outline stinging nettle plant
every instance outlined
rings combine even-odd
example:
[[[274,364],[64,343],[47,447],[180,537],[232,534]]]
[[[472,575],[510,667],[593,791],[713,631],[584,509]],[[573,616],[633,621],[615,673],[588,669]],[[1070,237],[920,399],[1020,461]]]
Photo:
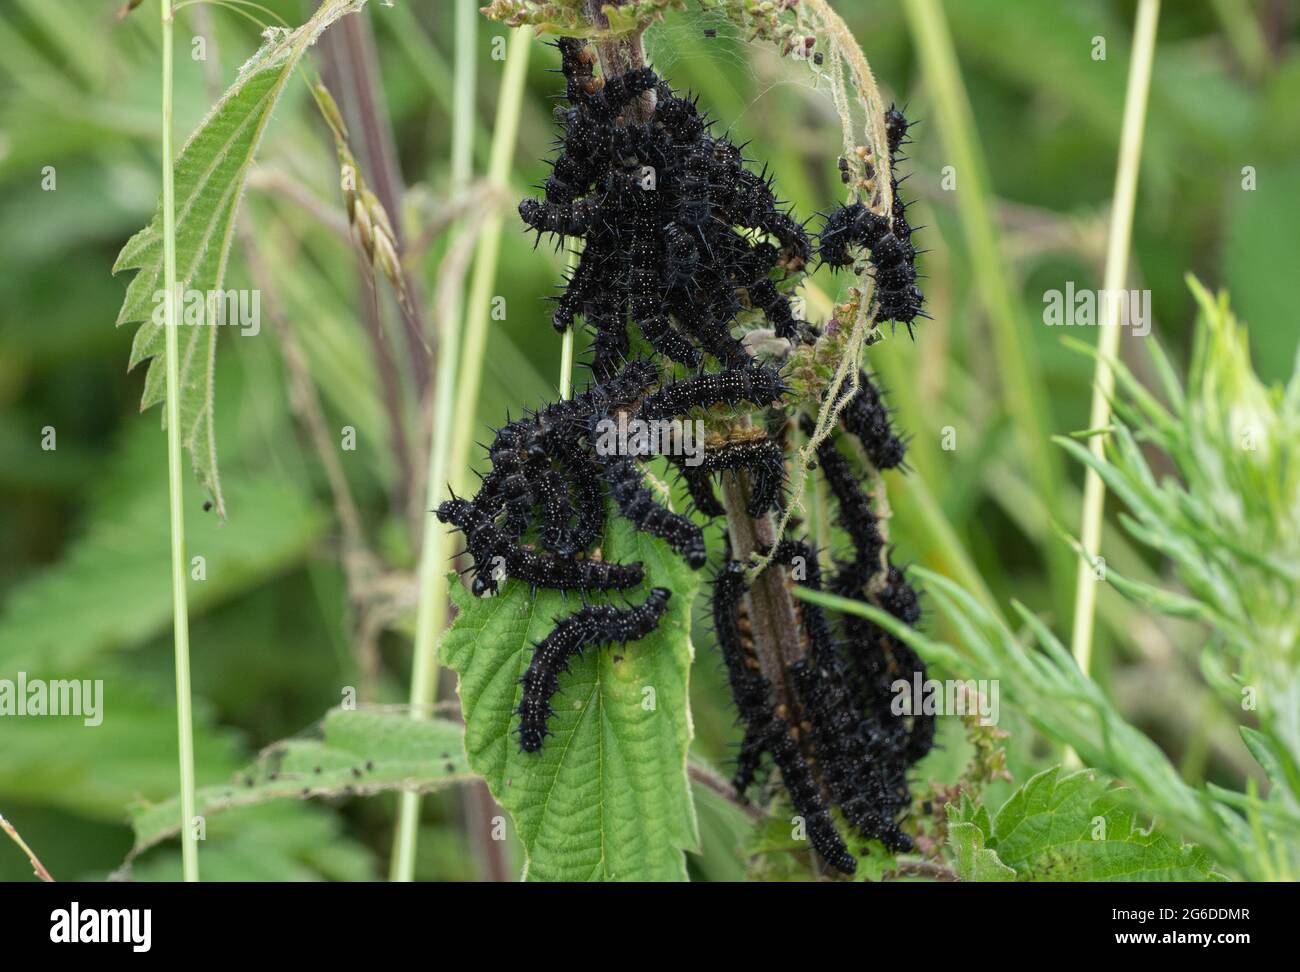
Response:
[[[474,498],[446,500],[437,515],[463,533],[472,580],[454,592],[460,611],[444,645],[444,658],[460,674],[469,758],[519,824],[532,877],[682,877],[682,850],[697,841],[686,770],[690,725],[685,702],[689,610],[697,572],[711,561],[713,634],[744,730],[733,781],[738,799],[764,779],[763,801],[789,801],[794,832],[816,851],[817,864],[851,875],[865,841],[877,841],[877,853],[910,850],[908,767],[930,751],[934,717],[893,712],[893,682],[926,676],[924,664],[907,646],[861,618],[839,618],[792,597],[792,583],[819,588],[826,557],[830,590],[876,602],[910,625],[920,619],[916,593],[893,563],[874,504],[837,440],[843,430],[875,472],[902,465],[904,448],[878,392],[856,360],[884,321],[912,324],[922,313],[910,229],[894,166],[908,137],[903,113],[882,107],[859,51],[854,58],[868,137],[838,164],[853,200],[822,219],[815,248],[802,221],[780,206],[767,170],[756,172],[729,139],[717,136],[695,100],[679,95],[646,64],[632,8],[582,12],[585,19],[556,24],[558,9],[496,4],[489,13],[565,33],[557,42],[567,104],[556,109],[560,147],[540,199],[524,199],[518,215],[538,234],[572,246],[574,259],[551,321],[560,333],[581,324],[591,333],[591,383],[575,397],[539,407],[496,431],[487,453],[491,466]],[[814,259],[836,268],[858,264],[859,284],[841,322],[820,329],[795,316],[789,296]],[[843,562],[790,534],[807,474],[825,477],[852,552]],[[701,418],[708,435],[698,461],[645,447],[604,450],[598,430]],[[819,67],[817,24],[839,24],[825,5],[809,4],[821,19],[801,29],[800,10],[784,32],[787,47]],[[657,477],[654,462],[683,481],[690,513],[673,511],[674,492]],[[831,46],[836,92],[849,120],[840,46]],[[706,540],[707,520],[726,517],[726,532],[711,553]],[[821,404],[800,419],[796,401]],[[796,427],[807,442],[792,448]],[[830,356],[829,370],[809,366]]]

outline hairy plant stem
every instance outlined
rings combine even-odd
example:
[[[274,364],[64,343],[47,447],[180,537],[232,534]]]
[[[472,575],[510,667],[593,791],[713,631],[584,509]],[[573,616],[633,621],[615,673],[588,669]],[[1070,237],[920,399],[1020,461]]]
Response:
[[[1103,429],[1109,425],[1115,380],[1112,364],[1119,350],[1118,299],[1128,267],[1143,131],[1154,53],[1160,0],[1139,0],[1134,43],[1127,88],[1104,278],[1110,326],[1101,328],[1095,371],[1089,429]],[[1085,675],[1090,669],[1098,579],[1093,562],[1078,565],[1071,653]],[[1105,499],[1105,484],[1091,465],[1086,473],[1080,543],[1089,558],[1098,558]],[[1106,435],[1093,435],[1088,446],[1098,459],[1104,458]]]
[[[746,597],[755,655],[763,675],[772,686],[776,703],[794,713],[796,699],[787,677],[789,666],[803,656],[804,650],[792,594],[780,569],[767,569],[753,579]],[[755,552],[770,549],[775,537],[775,529],[770,515],[753,518],[746,513],[750,491],[747,473],[725,473],[721,476],[722,500],[726,513],[733,558],[745,564]]]
[[[162,130],[161,141],[163,185],[162,199],[165,301],[166,407],[175,671],[179,754],[182,864],[183,879],[188,882],[199,881],[198,846],[194,826],[196,810],[186,571],[184,530],[178,323],[176,302],[177,280],[173,128],[173,16],[171,0],[161,0],[162,60]]]
[[[612,37],[597,37],[593,42],[597,52],[602,77],[609,79],[642,67],[646,65],[642,28],[634,33]],[[656,97],[653,91],[643,93],[634,106],[630,106],[627,113],[630,121],[643,123],[655,109]],[[600,30],[608,30],[609,22],[602,9],[611,0],[586,0],[586,14],[591,23]],[[621,0],[613,0],[613,6],[621,6]]]
[[[803,0],[804,8],[811,13],[818,28],[827,34],[831,41],[831,62],[832,96],[841,121],[843,151],[846,157],[851,157],[857,142],[842,66],[846,66],[865,114],[862,136],[875,152],[877,165],[882,171],[874,193],[866,202],[877,212],[886,213],[892,204],[891,156],[887,149],[887,137],[885,129],[885,107],[869,63],[848,26],[826,0]]]

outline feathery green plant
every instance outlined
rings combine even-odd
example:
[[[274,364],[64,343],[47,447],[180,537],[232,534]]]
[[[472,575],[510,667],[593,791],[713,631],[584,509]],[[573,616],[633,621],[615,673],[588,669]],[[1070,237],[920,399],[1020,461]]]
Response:
[[[1242,726],[1242,737],[1272,784],[1270,799],[1300,830],[1300,360],[1286,388],[1264,386],[1251,366],[1245,331],[1231,313],[1226,295],[1212,297],[1194,278],[1188,278],[1201,312],[1187,388],[1183,389],[1162,352],[1153,344],[1154,359],[1168,405],[1160,403],[1118,360],[1111,363],[1123,393],[1115,402],[1114,442],[1104,459],[1068,439],[1057,441],[1098,473],[1128,509],[1121,519],[1130,535],[1168,558],[1185,593],[1136,582],[1098,564],[1098,572],[1126,596],[1168,615],[1203,621],[1214,633],[1200,654],[1201,670],[1228,708],[1257,715],[1259,729]],[[1159,448],[1179,475],[1158,480],[1142,448]],[[1283,861],[1287,873],[1295,873],[1300,860]]]
[[[1165,405],[1122,364],[1111,360],[1119,391],[1106,454],[1102,459],[1071,439],[1057,439],[1079,461],[1093,467],[1128,510],[1119,517],[1132,538],[1171,561],[1181,591],[1130,580],[1089,557],[1099,576],[1137,604],[1172,617],[1197,620],[1210,629],[1199,654],[1202,672],[1228,708],[1242,712],[1240,734],[1268,781],[1268,795],[1187,784],[1156,743],[1127,721],[1046,625],[1019,603],[1013,606],[1039,648],[1034,650],[953,581],[919,567],[915,571],[957,635],[957,645],[939,643],[866,604],[803,591],[804,599],[866,616],[961,678],[999,679],[1005,696],[1051,740],[1072,747],[1085,764],[1126,782],[1135,806],[1208,850],[1219,867],[1248,880],[1292,879],[1300,866],[1300,734],[1300,393],[1300,363],[1286,388],[1266,388],[1251,369],[1245,334],[1222,295],[1215,300],[1193,279],[1189,282],[1201,309],[1189,379],[1184,388],[1167,358],[1151,343]],[[1158,480],[1143,448],[1159,450],[1177,473]],[[1258,718],[1258,729],[1244,724],[1248,712]]]

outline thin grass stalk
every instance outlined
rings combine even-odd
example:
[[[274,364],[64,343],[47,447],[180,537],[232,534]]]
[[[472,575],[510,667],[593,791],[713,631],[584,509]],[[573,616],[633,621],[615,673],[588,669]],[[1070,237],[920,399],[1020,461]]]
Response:
[[[1099,351],[1096,360],[1089,429],[1103,429],[1109,425],[1115,380],[1112,364],[1118,354],[1120,333],[1116,299],[1124,283],[1130,256],[1131,235],[1145,119],[1152,68],[1159,11],[1159,0],[1141,0],[1137,12],[1134,44],[1127,88],[1104,277],[1110,326],[1100,328]],[[1090,671],[1098,579],[1092,563],[1079,563],[1072,636],[1072,654],[1085,675]],[[1080,540],[1083,549],[1093,559],[1098,556],[1105,499],[1105,484],[1091,466],[1086,472]],[[1089,446],[1095,457],[1104,458],[1106,435],[1092,435]]]
[[[558,390],[560,398],[564,401],[572,396],[572,376],[575,336],[575,327],[571,324],[564,332],[562,336],[560,371]],[[575,245],[569,250],[566,266],[567,272],[571,275],[575,270],[580,260],[581,252],[580,245]]]
[[[199,881],[198,846],[194,827],[196,807],[184,528],[178,326],[176,318],[176,242],[173,127],[173,16],[171,0],[161,0],[162,60],[162,128],[161,143],[163,183],[164,311],[166,370],[166,429],[167,433],[174,642],[180,784],[182,872],[185,882]]]
[[[450,471],[462,483],[467,476],[469,451],[475,432],[475,422],[487,336],[492,287],[495,283],[503,221],[503,215],[498,211],[486,217],[477,245],[467,307],[463,358],[459,374],[455,412],[457,422],[453,432]],[[488,173],[489,184],[503,191],[508,191],[510,168],[513,160],[523,95],[525,75],[533,36],[532,27],[521,27],[511,35],[500,93]]]
[[[1050,445],[1044,418],[1048,414],[1047,397],[1041,375],[1031,367],[1022,317],[1007,272],[1007,260],[992,214],[991,192],[970,103],[966,93],[946,17],[938,0],[905,0],[903,5],[925,75],[932,89],[938,129],[959,180],[956,201],[981,300],[990,321],[1005,407],[1014,424],[1021,451],[1039,493],[1046,497],[1060,496],[1058,463]],[[1069,582],[1073,565],[1068,552],[1053,541],[1049,524],[1043,523],[1039,535],[1061,610],[1069,605]]]
[[[1230,45],[1248,77],[1256,83],[1266,78],[1272,66],[1268,42],[1259,19],[1247,0],[1212,0],[1211,6]]]
[[[561,348],[561,354],[560,373],[558,390],[561,399],[570,399],[572,392],[572,372],[574,348],[574,336],[573,327],[569,326],[563,334]]]
[[[452,310],[441,323],[442,330],[438,344],[434,407],[426,489],[425,520],[419,570],[419,595],[410,698],[412,718],[427,718],[437,697],[439,677],[437,650],[438,640],[447,623],[448,605],[447,565],[451,557],[450,535],[433,513],[450,478],[453,406],[460,352],[462,299],[456,286],[449,302]],[[451,160],[452,194],[466,190],[472,174],[477,16],[474,0],[457,0],[455,15],[455,97],[453,113]],[[399,795],[397,826],[390,863],[390,881],[413,881],[421,799],[419,792],[405,791]]]
[[[54,878],[15,828],[4,816],[0,813],[0,828],[19,848],[27,857],[33,868],[33,874],[45,883],[54,883]]]

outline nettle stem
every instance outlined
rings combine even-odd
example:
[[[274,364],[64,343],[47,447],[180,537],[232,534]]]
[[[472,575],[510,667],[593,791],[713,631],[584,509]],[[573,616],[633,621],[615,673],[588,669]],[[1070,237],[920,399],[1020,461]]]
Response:
[[[646,66],[646,59],[643,40],[645,24],[625,35],[597,37],[592,42],[597,52],[602,78],[609,79]],[[630,122],[643,122],[653,113],[656,102],[654,91],[645,92],[628,113]],[[596,28],[603,31],[609,28],[609,21],[600,9],[611,0],[587,0],[587,17]],[[619,0],[614,0],[614,5],[620,5]]]
[[[795,697],[786,677],[789,667],[803,656],[804,648],[793,597],[782,570],[774,568],[763,571],[755,578],[746,596],[752,641],[761,672],[773,688],[777,703],[794,712]],[[748,562],[752,554],[770,550],[777,534],[770,514],[754,519],[746,513],[750,490],[747,473],[730,471],[721,476],[722,502],[725,509],[733,557],[743,563]]]
[[[765,570],[754,580],[746,597],[754,647],[763,674],[773,687],[777,703],[794,712],[795,696],[786,676],[790,665],[802,657],[804,650],[794,600],[783,570]],[[755,518],[746,513],[751,489],[746,472],[738,471],[721,475],[722,496],[734,558],[746,564],[752,555],[770,550],[778,534],[770,514]],[[593,39],[603,79],[609,79],[644,66],[646,62],[643,39],[644,26],[637,31],[615,37],[598,37]],[[593,25],[602,30],[608,28],[608,21],[599,9],[610,0],[588,0],[587,13]],[[643,121],[655,110],[654,92],[648,92],[638,105],[637,116],[628,121]]]

